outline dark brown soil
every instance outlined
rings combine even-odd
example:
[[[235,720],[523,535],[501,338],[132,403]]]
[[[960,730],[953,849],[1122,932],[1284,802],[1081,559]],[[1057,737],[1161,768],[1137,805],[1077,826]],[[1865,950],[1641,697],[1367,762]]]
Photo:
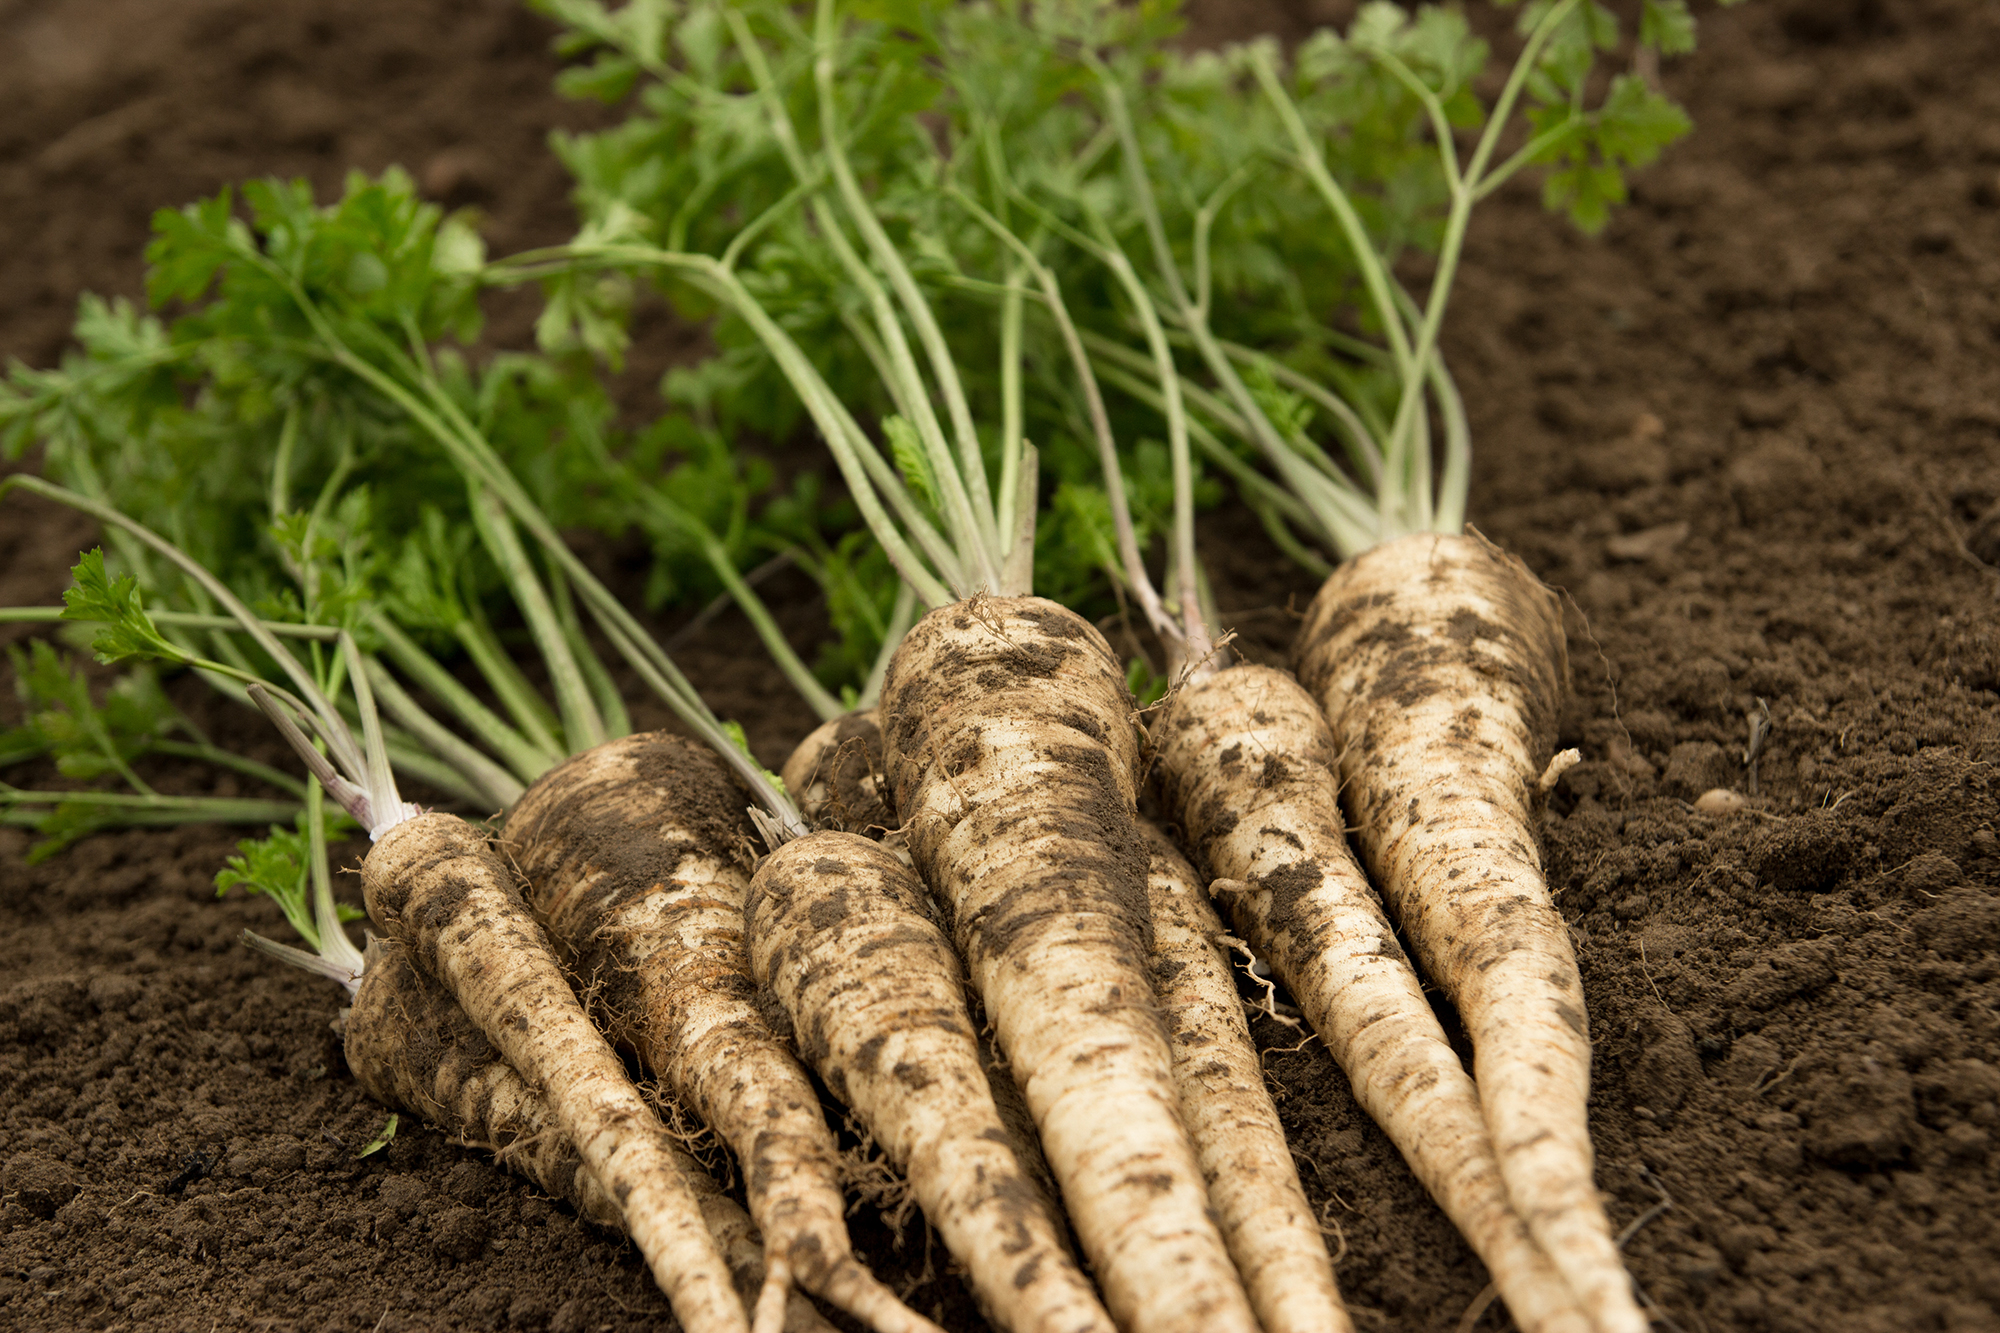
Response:
[[[1595,1035],[1598,1172],[1635,1275],[1669,1327],[1684,1330],[1996,1330],[2000,1318],[2000,575],[1971,558],[1964,539],[2000,494],[2000,11],[1977,0],[1788,0],[1707,17],[1703,53],[1665,73],[1700,125],[1596,241],[1548,222],[1529,187],[1508,191],[1476,223],[1447,342],[1478,440],[1475,523],[1569,593],[1575,696],[1562,731],[1586,756],[1558,792],[1544,828],[1551,876],[1579,949]],[[661,1327],[668,1317],[634,1253],[434,1133],[406,1125],[382,1153],[355,1159],[387,1115],[357,1090],[330,1029],[335,994],[236,945],[240,929],[274,926],[265,904],[213,901],[210,879],[236,834],[198,829],[100,836],[31,869],[22,833],[0,830],[0,1325],[22,1328],[581,1329]],[[485,207],[499,252],[564,234],[563,176],[540,145],[545,128],[603,114],[553,99],[546,25],[500,0],[0,0],[0,354],[47,365],[59,354],[78,291],[136,294],[147,214],[250,175],[305,174],[327,189],[345,168],[405,163],[437,197]],[[1485,1276],[1348,1095],[1329,1059],[1273,1028],[1269,1064],[1312,1193],[1340,1238],[1340,1277],[1366,1329],[1448,1330],[1479,1294]],[[774,765],[810,720],[726,616],[683,650],[690,672]],[[1275,658],[1310,590],[1238,512],[1213,516],[1208,547],[1246,643]],[[87,528],[16,496],[0,516],[0,603],[51,601]],[[969,1303],[918,1223],[893,1233],[862,1207],[855,1230],[876,1262],[954,1329],[975,1326]],[[1691,805],[1709,787],[1746,788],[1747,713],[1763,699],[1773,726],[1748,809],[1714,818]],[[1287,19],[1292,7],[1214,2],[1206,34]],[[238,744],[264,747],[258,725],[201,704],[198,689],[180,696]],[[503,308],[493,339],[520,342],[529,313]]]

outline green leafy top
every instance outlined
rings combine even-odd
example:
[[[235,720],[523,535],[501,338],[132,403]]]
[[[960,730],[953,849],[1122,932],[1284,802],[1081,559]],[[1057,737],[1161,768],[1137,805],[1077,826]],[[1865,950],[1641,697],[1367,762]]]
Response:
[[[230,193],[156,216],[149,295],[188,307],[164,325],[121,307],[89,307],[86,346],[57,372],[14,371],[0,395],[0,423],[13,447],[40,440],[49,470],[83,496],[157,534],[268,622],[336,628],[354,640],[398,725],[387,736],[402,765],[483,805],[506,804],[547,765],[626,726],[624,707],[586,639],[578,608],[619,621],[612,645],[652,658],[641,673],[682,707],[706,717],[691,689],[560,539],[557,525],[630,527],[634,508],[602,503],[646,450],[665,472],[677,466],[653,441],[636,448],[610,426],[616,412],[598,380],[580,360],[500,355],[476,367],[442,341],[476,334],[484,252],[468,224],[418,200],[408,178],[393,170],[376,179],[352,175],[340,200],[320,206],[303,183],[259,182]],[[685,523],[704,529],[696,560],[662,543],[667,589],[714,587],[760,554],[761,531],[747,517],[756,467],[711,449]],[[197,648],[188,635],[150,625],[85,575],[109,652],[147,652],[173,662],[225,658],[248,680],[286,669],[258,644]],[[118,570],[165,608],[197,615],[218,609],[214,593],[122,528],[110,535]],[[548,669],[552,710],[500,649],[491,621],[520,615]],[[383,652],[482,734],[477,745],[444,730],[373,657]],[[511,713],[502,721],[428,654],[463,650]],[[331,697],[342,668],[313,643],[307,657]],[[449,551],[435,539],[440,528],[476,532],[478,541]]]
[[[268,897],[277,904],[291,926],[316,953],[325,945],[312,902],[313,858],[313,835],[306,812],[298,816],[294,830],[273,825],[267,837],[238,842],[237,852],[215,876],[217,897],[225,896],[232,887]],[[353,821],[336,812],[322,838],[341,838],[358,830]],[[342,923],[362,919],[365,914],[348,904],[337,904],[334,918]]]
[[[661,272],[638,255],[659,250],[714,256],[856,417],[877,422],[878,443],[919,509],[944,519],[909,391],[891,388],[892,342],[870,318],[869,281],[893,285],[893,268],[870,250],[859,276],[826,225],[842,188],[824,136],[816,61],[836,62],[838,145],[882,229],[950,337],[953,373],[978,425],[985,483],[998,486],[998,445],[1016,433],[1035,439],[1057,497],[1038,533],[1036,586],[1082,596],[1122,509],[1133,510],[1135,546],[1177,524],[1176,490],[1213,495],[1202,466],[1228,470],[1289,549],[1295,532],[1340,554],[1405,529],[1462,522],[1466,440],[1434,339],[1470,206],[1522,171],[1540,170],[1547,202],[1590,231],[1623,196],[1624,177],[1688,127],[1637,66],[1593,100],[1591,73],[1618,41],[1616,18],[1594,0],[1526,4],[1519,17],[1527,57],[1497,105],[1478,93],[1490,52],[1456,9],[1364,4],[1345,34],[1319,32],[1282,63],[1269,42],[1189,54],[1170,44],[1178,25],[1172,3],[951,4],[898,0],[847,4],[829,42],[782,2],[603,5],[595,0],[551,0],[542,8],[568,25],[565,53],[595,61],[566,80],[570,92],[631,102],[632,116],[614,129],[561,141],[590,237],[631,243],[620,273]],[[787,431],[803,399],[778,388],[790,373],[743,307],[682,276],[668,283],[686,314],[717,312],[718,357],[689,379],[716,420]],[[1046,269],[1112,392],[1098,417],[1069,365],[1058,320],[1022,266],[1019,243]],[[582,341],[614,342],[622,308],[587,301],[602,267],[551,280]],[[1681,0],[1646,0],[1638,36],[1642,58],[1688,50],[1693,24]],[[1409,252],[1439,254],[1438,282],[1421,306],[1393,277]],[[1203,451],[1180,486],[1163,482],[1184,433]],[[1152,304],[1172,356],[1146,350],[1141,304]],[[1118,487],[1098,455],[1104,433],[1119,442]],[[1436,426],[1445,430],[1445,472],[1431,477]],[[940,380],[926,394],[942,417],[953,392]],[[1279,474],[1275,487],[1248,468],[1258,455]],[[1167,412],[1167,444],[1141,454]],[[1025,306],[1010,348],[1005,310]]]

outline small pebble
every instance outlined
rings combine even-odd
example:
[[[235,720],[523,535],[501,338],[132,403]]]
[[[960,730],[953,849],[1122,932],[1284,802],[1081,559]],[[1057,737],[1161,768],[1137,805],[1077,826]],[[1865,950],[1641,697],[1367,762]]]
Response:
[[[1722,816],[1742,810],[1747,804],[1747,798],[1732,789],[1717,787],[1704,792],[1692,803],[1698,812],[1713,816]]]

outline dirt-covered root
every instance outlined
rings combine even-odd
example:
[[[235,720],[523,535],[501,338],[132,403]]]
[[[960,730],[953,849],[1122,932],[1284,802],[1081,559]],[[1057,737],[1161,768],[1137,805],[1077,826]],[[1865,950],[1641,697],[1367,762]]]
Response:
[[[855,711],[820,725],[797,746],[782,768],[780,777],[810,825],[865,835],[901,852],[900,826],[889,804],[886,779],[882,767],[883,745],[876,708]]]
[[[416,967],[407,948],[375,937],[369,941],[363,978],[341,1023],[346,1059],[362,1089],[379,1102],[417,1116],[460,1143],[491,1152],[500,1164],[570,1205],[580,1216],[602,1227],[623,1230],[623,1215],[557,1128],[544,1101],[501,1056],[443,987]]]
[[[1215,879],[1212,889],[1232,926],[1272,967],[1351,1082],[1357,1101],[1385,1130],[1423,1184],[1485,1262],[1519,1326],[1531,1333],[1577,1333],[1588,1326],[1567,1285],[1529,1235],[1507,1196],[1477,1092],[1432,1010],[1375,893],[1349,851],[1336,792],[1333,739],[1315,701],[1289,673],[1243,664],[1185,687],[1155,731],[1155,771],[1166,808],[1180,823],[1189,849]]]
[[[913,865],[902,831],[889,801],[882,737],[875,708],[861,710],[820,726],[797,746],[780,773],[809,822],[860,834],[881,844],[907,866]],[[980,1012],[975,1012],[975,1027],[980,1033],[981,1061],[987,1069],[992,1094],[1025,1167],[1052,1200],[1058,1189],[1035,1136],[1033,1121],[1019,1087],[1005,1073],[1005,1063]]]
[[[1474,1071],[1509,1195],[1599,1328],[1627,1333],[1646,1329],[1594,1184],[1586,1111],[1591,1055],[1580,980],[1568,933],[1544,882],[1531,813],[1531,794],[1551,755],[1568,668],[1559,600],[1517,560],[1479,537],[1425,534],[1389,542],[1342,566],[1326,581],[1308,613],[1295,647],[1300,680],[1319,701],[1336,737],[1343,798],[1363,859],[1423,964],[1458,1008],[1474,1047]]]
[[[1032,1114],[1073,1225],[1119,1326],[1168,1333],[1255,1328],[1248,1301],[1208,1208],[1207,1193],[1183,1124],[1166,1035],[1148,972],[1147,859],[1133,812],[1137,744],[1123,672],[1103,637],[1073,613],[1037,598],[979,598],[928,614],[907,636],[889,666],[883,696],[886,768],[914,861],[950,916],[952,932]]]
[[[1321,1229],[1305,1195],[1274,1103],[1265,1084],[1261,1057],[1252,1039],[1227,955],[1217,941],[1224,929],[1195,869],[1156,825],[1141,822],[1151,864],[1148,885],[1154,932],[1153,977],[1165,1013],[1184,1113],[1217,1216],[1264,1333],[1346,1333],[1354,1327],[1342,1301]]]
[[[345,1055],[362,1088],[377,1101],[417,1116],[462,1144],[492,1152],[498,1163],[567,1203],[584,1219],[606,1228],[623,1230],[623,1215],[555,1123],[547,1105],[481,1033],[443,986],[415,966],[407,949],[393,942],[371,937],[362,981],[342,1022]],[[691,1156],[675,1155],[745,1304],[755,1300],[765,1276],[763,1249],[751,1218]],[[802,1295],[787,1312],[786,1333],[827,1333],[831,1328]]]
[[[950,942],[935,922],[928,892],[911,869],[878,843],[853,834],[825,831],[789,843],[760,864],[745,911],[755,974],[792,1023],[800,1051],[906,1175],[919,1206],[965,1270],[987,1318],[1010,1333],[1112,1333],[1112,1323],[1067,1252],[1048,1201],[1024,1167],[992,1096],[965,999],[963,970]]]
[[[404,944],[417,966],[441,982],[504,1058],[545,1098],[559,1128],[623,1213],[626,1228],[689,1333],[738,1333],[747,1327],[743,1304],[684,1173],[673,1141],[627,1076],[623,1063],[584,1013],[554,957],[547,937],[522,901],[513,876],[477,830],[454,816],[430,812],[395,826],[383,834],[363,863],[364,892],[370,914],[386,934]]]
[[[840,1187],[838,1150],[808,1076],[759,1011],[744,943],[742,911],[754,833],[747,818],[748,796],[719,758],[694,742],[658,732],[620,738],[573,758],[536,781],[509,814],[501,840],[527,880],[529,898],[572,969],[592,990],[592,1004],[614,1041],[632,1048],[663,1083],[730,1146],[743,1168],[750,1211],[765,1239],[774,1289],[791,1280],[884,1333],[932,1327],[904,1307],[853,1255]],[[760,1319],[777,1307],[775,1289],[760,1308]]]

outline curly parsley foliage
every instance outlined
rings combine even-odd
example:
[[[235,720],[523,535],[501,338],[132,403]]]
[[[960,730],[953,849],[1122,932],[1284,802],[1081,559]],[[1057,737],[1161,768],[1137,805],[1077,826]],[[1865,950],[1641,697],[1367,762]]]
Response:
[[[729,559],[747,568],[787,539],[760,526],[756,512],[772,481],[768,467],[670,419],[635,435],[617,428],[617,408],[584,358],[501,354],[476,365],[460,347],[478,337],[484,246],[468,221],[420,200],[407,176],[393,169],[378,178],[351,175],[340,199],[321,205],[304,182],[257,181],[155,217],[147,292],[175,314],[165,319],[86,296],[75,327],[79,346],[56,371],[13,369],[0,391],[0,441],[14,455],[40,442],[49,475],[126,513],[169,538],[226,581],[266,618],[346,627],[371,647],[375,611],[417,612],[406,593],[425,532],[472,530],[466,482],[408,404],[441,401],[484,435],[558,525],[622,533],[639,524],[632,507],[605,503],[622,485],[612,457],[658,482],[715,531]],[[706,598],[719,587],[706,555],[655,532],[655,601]],[[497,609],[506,589],[500,572],[479,545],[461,541],[452,556],[457,610]],[[113,535],[114,558],[171,606],[205,610],[144,552]],[[452,617],[430,606],[406,627],[439,642]],[[796,521],[802,497],[787,495],[786,521]]]
[[[0,747],[0,764],[48,754],[64,777],[84,781],[131,774],[130,764],[155,742],[181,727],[181,720],[150,670],[139,669],[117,677],[98,703],[85,676],[48,641],[36,639],[23,646],[9,645],[9,654],[25,716],[21,727],[10,729]]]
[[[24,713],[21,724],[0,731],[0,769],[38,759],[53,760],[58,775],[72,782],[101,784],[114,779],[124,788],[100,786],[41,792],[0,783],[0,823],[33,827],[42,837],[30,850],[29,862],[40,862],[87,833],[118,825],[200,822],[263,822],[291,811],[290,801],[165,795],[157,791],[133,767],[145,756],[170,756],[225,767],[295,794],[301,789],[288,776],[212,745],[169,701],[152,669],[143,665],[117,676],[98,698],[79,666],[46,640],[36,639],[8,651]],[[134,637],[129,646],[143,646],[144,637]],[[132,608],[118,612],[131,621]]]
[[[1534,160],[1545,167],[1543,201],[1550,210],[1565,212],[1580,229],[1594,233],[1604,226],[1612,209],[1627,199],[1626,172],[1650,164],[1664,148],[1691,130],[1693,124],[1682,110],[1635,73],[1614,75],[1603,101],[1593,110],[1587,106],[1588,81],[1600,54],[1617,50],[1620,44],[1618,17],[1595,0],[1583,0],[1550,40],[1527,85],[1531,101],[1525,114],[1536,143],[1544,145]],[[1646,0],[1640,17],[1639,47],[1659,55],[1681,55],[1695,48],[1694,21],[1683,0]],[[1554,7],[1550,0],[1539,0],[1524,7],[1520,20],[1522,33],[1531,32]]]
[[[292,830],[273,825],[265,838],[239,841],[236,853],[215,877],[216,897],[224,897],[233,888],[268,897],[280,908],[289,924],[316,951],[322,944],[312,899],[313,887],[312,838],[308,813],[301,812]],[[325,838],[336,839],[359,832],[359,826],[337,810],[326,822]],[[363,919],[366,913],[343,902],[335,906],[336,919],[342,923]]]
[[[1484,135],[1497,106],[1479,93],[1492,53],[1456,8],[1365,3],[1345,32],[1322,31],[1300,45],[1279,73],[1329,176],[1350,200],[1368,253],[1358,257],[1353,234],[1329,225],[1319,190],[1292,162],[1287,128],[1254,77],[1269,43],[1192,53],[1174,47],[1178,7],[1169,1],[949,4],[936,0],[865,0],[844,6],[839,50],[842,146],[880,221],[951,334],[951,353],[983,434],[1005,418],[999,307],[1023,300],[1021,429],[1040,447],[1050,518],[1037,545],[1036,586],[1089,599],[1105,547],[1089,494],[1098,465],[1054,325],[1010,251],[952,198],[961,191],[1026,242],[1057,278],[1077,327],[1131,345],[1139,328],[1128,296],[1099,261],[1107,245],[1145,269],[1158,232],[1214,335],[1334,391],[1348,415],[1295,396],[1281,437],[1390,435],[1406,385],[1381,301],[1369,299],[1366,276],[1453,245],[1454,177],[1438,136],[1459,147]],[[638,237],[654,247],[723,257],[856,417],[880,421],[882,448],[920,497],[927,477],[866,333],[866,298],[828,236],[834,194],[820,152],[811,25],[783,2],[541,0],[540,8],[565,24],[566,91],[631,107],[622,125],[560,140],[588,235]],[[1689,128],[1684,115],[1635,70],[1592,79],[1621,41],[1615,16],[1594,0],[1531,0],[1517,16],[1524,37],[1548,22],[1482,195],[1525,169],[1541,172],[1546,203],[1589,232],[1625,197],[1625,178]],[[716,355],[671,385],[719,427],[783,435],[797,427],[800,407],[748,326],[728,309],[713,324]],[[620,300],[586,298],[603,273],[550,283],[570,344],[617,346],[626,315]],[[1691,50],[1695,27],[1684,0],[1643,0],[1635,50],[1647,58]],[[1108,403],[1129,482],[1154,474],[1138,443],[1158,430],[1156,408],[1120,391]],[[1103,69],[1128,102],[1153,200],[1135,193],[1097,85]],[[1152,271],[1146,279],[1167,312],[1179,373],[1209,383]],[[1134,510],[1142,542],[1164,532],[1169,517],[1140,486]],[[684,315],[716,313],[706,295],[669,278],[664,284]],[[1243,436],[1212,410],[1197,413],[1246,467]]]

